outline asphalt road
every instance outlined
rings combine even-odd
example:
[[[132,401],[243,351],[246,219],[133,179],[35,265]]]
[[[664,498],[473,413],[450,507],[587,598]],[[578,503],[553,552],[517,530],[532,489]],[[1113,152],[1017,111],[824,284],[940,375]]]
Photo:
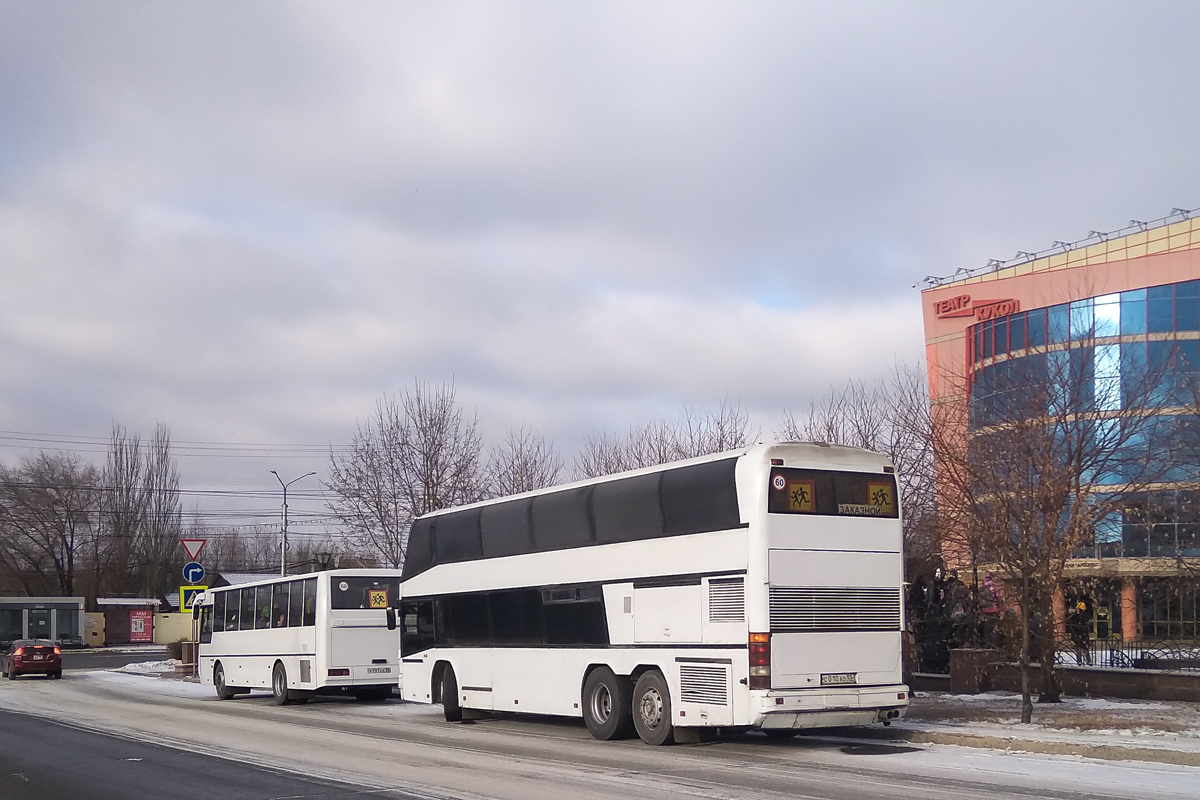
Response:
[[[44,776],[49,791],[90,800],[108,797],[340,797],[362,791],[372,796],[506,800],[696,799],[749,800],[809,799],[1000,800],[1071,800],[1136,797],[1142,800],[1193,800],[1200,795],[1200,769],[975,750],[932,745],[907,746],[807,737],[781,742],[750,734],[698,745],[653,748],[636,741],[596,742],[578,720],[500,716],[468,724],[445,724],[439,708],[399,702],[373,703],[317,699],[304,706],[275,707],[267,693],[218,702],[210,688],[173,680],[97,672],[68,672],[61,681],[26,680],[0,683],[0,708],[89,731],[90,740],[55,740],[56,732],[11,753],[8,739],[0,739],[0,764],[9,783],[0,783],[0,798],[55,797],[51,794],[19,795],[6,792],[15,774]],[[98,764],[106,766],[98,792],[135,779],[138,793],[100,794],[79,783]],[[244,782],[255,794],[234,793]],[[142,757],[142,762],[119,762],[121,757]],[[174,747],[179,758],[158,753]],[[291,788],[270,781],[297,781]],[[9,714],[0,723],[11,732]],[[89,792],[70,794],[80,784]]]
[[[0,797],[9,800],[176,800],[266,800],[270,798],[311,798],[315,800],[336,800],[363,797],[361,788],[225,760],[218,760],[203,754],[83,730],[29,716],[0,710]],[[385,796],[399,798],[405,795],[390,792]]]

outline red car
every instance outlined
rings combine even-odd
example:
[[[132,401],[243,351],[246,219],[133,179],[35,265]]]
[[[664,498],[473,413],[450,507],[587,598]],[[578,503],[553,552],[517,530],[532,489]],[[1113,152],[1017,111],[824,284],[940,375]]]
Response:
[[[62,662],[60,649],[53,641],[42,639],[26,639],[14,641],[6,653],[0,656],[0,674],[14,681],[20,674],[47,674],[56,679],[62,677]]]

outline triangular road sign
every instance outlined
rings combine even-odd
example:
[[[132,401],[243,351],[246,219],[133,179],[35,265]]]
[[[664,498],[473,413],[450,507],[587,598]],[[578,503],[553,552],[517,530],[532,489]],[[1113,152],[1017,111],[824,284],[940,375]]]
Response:
[[[206,543],[206,539],[183,538],[180,541],[188,557],[189,561],[196,561],[200,553],[203,549]]]

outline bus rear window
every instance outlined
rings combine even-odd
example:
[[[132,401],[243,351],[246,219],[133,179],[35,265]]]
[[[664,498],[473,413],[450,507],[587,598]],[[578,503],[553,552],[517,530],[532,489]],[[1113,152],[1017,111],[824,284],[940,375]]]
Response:
[[[771,471],[768,499],[768,513],[896,518],[900,515],[894,474],[858,473],[834,471],[775,468]]]
[[[398,580],[394,578],[348,577],[334,577],[330,579],[331,589],[331,608],[336,609],[385,609],[394,605],[398,597]]]

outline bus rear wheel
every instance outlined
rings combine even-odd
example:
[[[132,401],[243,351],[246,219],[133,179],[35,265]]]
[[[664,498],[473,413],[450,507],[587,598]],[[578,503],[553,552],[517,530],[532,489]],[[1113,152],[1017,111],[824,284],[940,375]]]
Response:
[[[630,683],[629,678],[616,676],[609,667],[598,667],[589,674],[584,684],[582,702],[583,715],[586,726],[593,737],[599,740],[627,739],[633,731],[633,722]]]
[[[634,689],[632,704],[632,714],[635,728],[639,737],[644,742],[651,745],[663,745],[673,742],[672,708],[668,686],[661,672],[651,669],[639,678]]]
[[[289,694],[286,670],[284,666],[281,662],[277,662],[274,667],[272,679],[272,684],[273,700],[276,705],[285,705],[291,703],[291,698]]]
[[[229,700],[235,697],[238,692],[227,686],[223,666],[219,661],[214,668],[213,683],[218,699],[223,700]]]
[[[457,680],[452,666],[447,664],[444,669],[441,685],[441,696],[445,720],[449,722],[460,722],[464,718],[458,695],[459,690]]]

